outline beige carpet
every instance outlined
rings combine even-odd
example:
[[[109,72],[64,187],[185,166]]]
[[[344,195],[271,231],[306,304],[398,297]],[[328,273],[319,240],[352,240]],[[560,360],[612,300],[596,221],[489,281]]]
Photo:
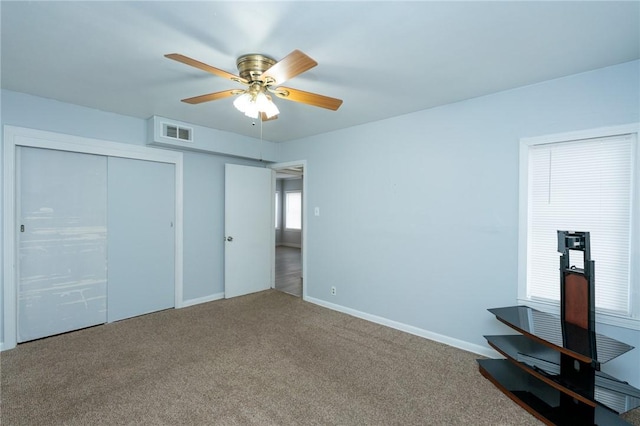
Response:
[[[273,290],[234,299],[217,301],[179,310],[170,310],[24,344],[0,354],[1,378],[1,425],[115,425],[128,424],[173,425],[535,425],[542,424],[510,400],[479,374],[475,355],[307,303],[298,298]]]

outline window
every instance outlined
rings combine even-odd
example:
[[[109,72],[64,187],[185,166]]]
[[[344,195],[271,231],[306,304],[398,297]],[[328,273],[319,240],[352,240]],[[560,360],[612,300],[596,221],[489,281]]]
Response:
[[[285,228],[295,230],[301,230],[302,226],[302,195],[300,191],[287,191],[285,194]]]
[[[279,229],[279,212],[280,208],[279,201],[279,192],[275,192],[275,228],[278,229]]]
[[[591,257],[595,262],[595,302],[598,321],[640,329],[640,313],[637,307],[639,279],[631,259],[639,254],[638,215],[637,128],[625,134],[606,129],[575,135],[558,135],[551,137],[525,139],[521,140],[521,174],[520,271],[519,298],[523,302],[541,309],[557,313],[559,298],[559,254],[557,250],[557,230],[589,231],[591,241]]]

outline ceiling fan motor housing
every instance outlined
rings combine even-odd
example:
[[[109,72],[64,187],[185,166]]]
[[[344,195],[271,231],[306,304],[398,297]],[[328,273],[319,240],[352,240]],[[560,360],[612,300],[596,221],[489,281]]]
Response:
[[[240,77],[241,77],[250,82],[259,81],[262,74],[277,62],[272,58],[259,54],[247,54],[238,58],[236,62]]]

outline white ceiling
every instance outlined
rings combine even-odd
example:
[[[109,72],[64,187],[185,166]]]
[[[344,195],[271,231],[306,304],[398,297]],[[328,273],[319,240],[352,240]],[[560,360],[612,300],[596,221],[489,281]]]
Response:
[[[281,118],[262,124],[263,139],[278,142],[301,138],[585,71],[634,60],[640,57],[640,1],[498,2],[362,2],[286,2],[186,2],[146,1],[124,2],[1,2],[1,78],[2,88],[145,119],[155,115],[259,138],[260,127],[232,107],[232,98],[196,105],[183,104],[179,99],[243,86],[163,57],[166,53],[179,53],[236,74],[235,59],[245,53],[263,53],[278,60],[298,48],[316,60],[320,65],[286,82],[287,86],[343,99],[343,106],[335,112],[276,98]]]

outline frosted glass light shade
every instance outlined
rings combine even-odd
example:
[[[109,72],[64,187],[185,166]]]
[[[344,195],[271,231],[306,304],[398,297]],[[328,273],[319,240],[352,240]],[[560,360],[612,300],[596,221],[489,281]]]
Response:
[[[256,103],[255,102],[251,102],[248,106],[244,112],[246,116],[253,118],[258,118],[259,114],[259,111]]]
[[[244,93],[236,98],[233,103],[236,108],[241,112],[245,112],[251,103],[252,101],[252,97],[250,93]]]
[[[268,119],[280,113],[277,107],[272,101],[271,98],[262,91],[261,91],[256,94],[251,92],[247,92],[237,97],[233,105],[240,111],[244,113],[247,116],[253,118],[258,118],[260,112],[264,112]]]
[[[269,96],[262,93],[264,100],[260,105],[259,103],[259,110],[265,113],[268,119],[269,118],[279,114],[279,110],[275,104],[274,104]]]

